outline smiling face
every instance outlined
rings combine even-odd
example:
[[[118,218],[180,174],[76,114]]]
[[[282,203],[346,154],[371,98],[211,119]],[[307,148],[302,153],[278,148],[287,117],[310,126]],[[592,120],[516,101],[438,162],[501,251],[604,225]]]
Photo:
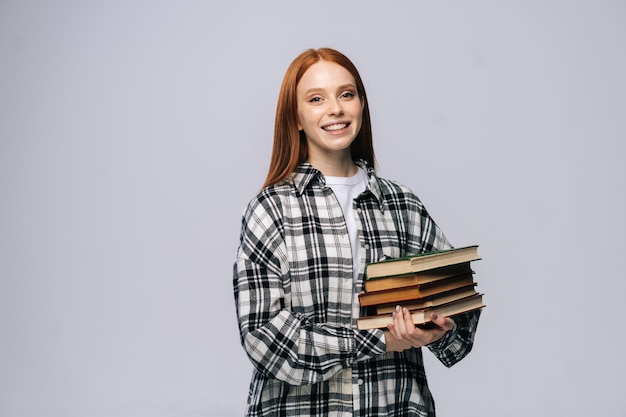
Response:
[[[355,79],[345,68],[338,64],[322,60],[313,65],[305,72],[297,86],[297,104],[298,128],[303,131],[307,140],[309,161],[314,164],[315,160],[322,158],[350,158],[350,146],[361,128],[363,107],[356,85]]]

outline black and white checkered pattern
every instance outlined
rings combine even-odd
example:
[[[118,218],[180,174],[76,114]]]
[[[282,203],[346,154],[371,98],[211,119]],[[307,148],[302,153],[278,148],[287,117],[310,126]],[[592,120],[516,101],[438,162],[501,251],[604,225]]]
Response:
[[[359,165],[368,171],[369,188],[353,202],[361,246],[360,280],[353,286],[352,257],[349,237],[341,208],[330,188],[326,187],[323,175],[309,164],[300,166],[289,181],[265,189],[250,202],[244,214],[237,258],[234,267],[234,290],[242,344],[255,368],[251,381],[246,416],[434,416],[434,404],[426,382],[421,349],[413,349],[398,353],[385,353],[383,330],[356,330],[356,319],[361,312],[355,297],[361,291],[365,263],[451,247],[418,198],[407,188],[376,176],[372,168],[359,160]],[[441,340],[428,347],[448,367],[461,360],[471,349],[480,311],[455,317],[456,327]]]

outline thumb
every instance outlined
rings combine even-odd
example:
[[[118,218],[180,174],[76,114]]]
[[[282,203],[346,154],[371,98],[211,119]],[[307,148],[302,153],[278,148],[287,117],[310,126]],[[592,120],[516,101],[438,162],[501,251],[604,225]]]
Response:
[[[431,321],[443,330],[447,331],[451,330],[454,326],[454,322],[451,318],[447,317],[441,316],[435,313],[432,313],[430,317]]]

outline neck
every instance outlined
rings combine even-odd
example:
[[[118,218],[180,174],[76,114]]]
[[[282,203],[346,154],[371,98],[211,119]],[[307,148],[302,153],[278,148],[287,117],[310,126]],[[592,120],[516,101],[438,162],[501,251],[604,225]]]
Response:
[[[324,176],[345,177],[349,177],[354,176],[357,172],[359,170],[348,154],[347,157],[337,158],[327,158],[321,157],[313,158],[309,157],[309,163],[324,174]]]

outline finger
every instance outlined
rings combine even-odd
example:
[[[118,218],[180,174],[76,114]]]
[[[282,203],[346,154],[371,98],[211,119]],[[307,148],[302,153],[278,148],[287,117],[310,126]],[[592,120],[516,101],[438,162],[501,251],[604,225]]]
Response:
[[[399,306],[397,306],[396,309],[397,310],[392,313],[392,322],[388,325],[388,329],[392,332],[393,336],[397,339],[402,339],[402,331],[401,324],[402,320],[400,319],[401,315],[401,310]]]
[[[399,305],[396,308],[394,323],[398,331],[399,336],[401,337],[405,334],[407,330],[405,322],[405,315],[404,310],[406,309],[402,309]]]
[[[447,317],[441,316],[435,313],[432,313],[430,317],[431,321],[443,330],[447,331],[451,330],[454,326],[454,322],[451,318]]]
[[[403,329],[402,337],[413,345],[414,345],[414,340],[416,331],[416,327],[413,321],[411,312],[406,308],[402,308],[401,314],[399,318],[402,324],[401,325]]]
[[[416,328],[410,311],[406,308],[404,308],[403,311],[403,317],[406,330],[407,328],[407,333],[411,334],[412,333],[413,333]]]
[[[392,314],[392,322],[390,322],[387,326],[387,327],[391,334],[394,338],[398,339],[397,327],[395,324],[396,314],[394,311]]]

